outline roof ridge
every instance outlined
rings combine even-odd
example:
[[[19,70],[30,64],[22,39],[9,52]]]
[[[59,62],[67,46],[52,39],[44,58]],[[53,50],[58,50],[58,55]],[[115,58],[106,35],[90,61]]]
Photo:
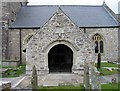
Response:
[[[102,5],[60,5],[63,6],[73,6],[82,7],[80,6],[85,7],[102,7]]]
[[[119,23],[118,19],[115,18],[117,17],[113,15],[112,12],[115,13],[108,7],[111,11],[110,11],[103,5],[104,10],[108,13],[109,16],[113,19],[116,24],[120,24]]]
[[[59,7],[64,6],[69,6],[82,7],[102,7],[102,5],[29,5],[26,7],[45,7],[43,6],[52,7],[56,7],[56,6],[58,7],[61,6]]]
[[[117,27],[118,25],[114,20],[108,13],[103,6],[102,4],[102,6],[98,5],[99,6],[93,5],[95,6],[89,5],[60,5],[61,9],[68,18],[71,18],[69,19],[78,26],[81,27],[110,27],[114,26]],[[41,27],[51,18],[54,13],[55,15],[57,8],[58,10],[59,5],[32,5],[25,8],[23,8],[19,11],[19,15],[18,13],[16,20],[11,26],[11,27],[16,28],[24,28],[29,27],[27,28],[34,27]]]
[[[59,6],[57,5],[27,5],[27,7],[41,7],[46,6],[50,7]]]

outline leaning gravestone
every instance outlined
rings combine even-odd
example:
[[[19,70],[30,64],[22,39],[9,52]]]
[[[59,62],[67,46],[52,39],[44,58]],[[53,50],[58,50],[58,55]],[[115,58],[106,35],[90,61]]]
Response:
[[[32,76],[31,83],[32,89],[38,89],[38,85],[37,74],[36,67],[34,65],[32,71]]]

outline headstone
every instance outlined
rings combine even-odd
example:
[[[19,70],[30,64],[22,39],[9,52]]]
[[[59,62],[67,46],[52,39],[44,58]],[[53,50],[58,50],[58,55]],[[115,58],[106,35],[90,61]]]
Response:
[[[92,77],[91,75],[92,83],[91,82],[92,86],[91,84],[92,88],[93,89],[97,89],[95,90],[100,91],[101,90],[100,79],[100,71],[99,73],[95,67],[94,67],[92,68],[91,69],[91,73]]]
[[[32,76],[31,83],[32,89],[38,89],[38,84],[37,73],[35,65],[34,64],[32,71]]]
[[[86,91],[92,91],[89,89],[92,89],[94,91],[101,91],[100,77],[100,72],[97,71],[97,68],[90,63],[86,63],[85,61],[84,66],[84,86]],[[91,80],[91,81],[90,82],[90,80]]]
[[[84,65],[84,81],[85,89],[88,91],[90,90],[90,86],[89,77],[89,68],[86,62]]]
[[[113,77],[112,79],[112,83],[116,83],[116,78]]]
[[[2,91],[10,91],[11,87],[11,82],[9,81],[5,82],[2,82],[0,88],[2,85]]]

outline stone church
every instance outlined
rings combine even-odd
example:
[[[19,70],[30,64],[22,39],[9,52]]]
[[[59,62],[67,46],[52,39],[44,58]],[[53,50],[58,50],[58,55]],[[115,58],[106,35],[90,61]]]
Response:
[[[81,75],[83,75],[84,66],[84,62],[86,61],[91,62],[97,62],[97,57],[99,52],[100,53],[102,62],[111,61],[118,61],[118,34],[119,22],[114,12],[107,6],[105,2],[101,5],[96,6],[88,5],[62,5],[60,6],[56,5],[28,6],[27,4],[27,0],[24,1],[26,2],[14,2],[8,3],[6,2],[2,3],[3,10],[2,21],[2,30],[3,40],[2,42],[3,46],[2,50],[3,56],[2,65],[8,65],[15,66],[22,63],[26,63],[26,74],[31,76],[32,68],[35,64],[38,74],[39,75],[45,75],[51,73],[61,73],[65,72],[74,73]]]

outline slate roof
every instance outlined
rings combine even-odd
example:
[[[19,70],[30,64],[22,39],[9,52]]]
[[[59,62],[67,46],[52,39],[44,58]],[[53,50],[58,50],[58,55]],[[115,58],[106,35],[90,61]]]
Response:
[[[62,10],[76,25],[80,27],[111,27],[115,26],[114,27],[118,26],[118,23],[116,19],[114,19],[114,17],[110,15],[106,9],[101,5],[102,6],[88,6],[72,5],[63,5],[61,6],[60,6]],[[44,6],[33,6],[21,7],[20,11],[18,12],[16,20],[9,28],[39,28],[43,26],[53,15],[57,10],[59,6],[54,6],[56,5],[51,6],[47,5],[48,6],[42,5]]]

